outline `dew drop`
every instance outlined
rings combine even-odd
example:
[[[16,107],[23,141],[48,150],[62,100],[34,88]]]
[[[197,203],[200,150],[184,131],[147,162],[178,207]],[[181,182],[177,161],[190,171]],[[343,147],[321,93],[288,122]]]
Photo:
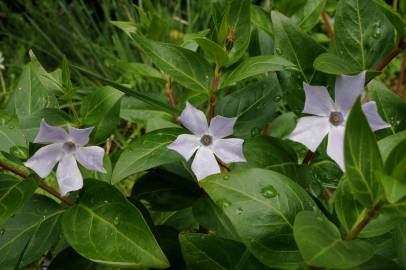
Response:
[[[116,216],[113,221],[114,225],[118,225],[120,221],[119,222],[119,218],[120,217]]]
[[[230,176],[229,178],[229,175],[224,175],[223,178],[223,180],[227,180],[225,181],[229,180]]]
[[[239,215],[241,215],[243,213],[243,209],[241,208],[237,208],[236,210],[236,214]]]
[[[5,232],[5,229],[3,228],[1,229],[0,230],[0,236],[3,236]]]
[[[280,48],[276,48],[275,51],[277,55],[282,55],[282,50]]]
[[[279,102],[281,100],[281,96],[275,96],[273,99],[274,102]]]
[[[227,208],[227,207],[231,206],[231,203],[228,201],[224,199],[221,199],[217,201],[217,205],[218,205],[223,208]]]
[[[106,204],[110,202],[107,200],[102,201]]]
[[[276,190],[272,185],[269,185],[262,188],[261,193],[265,198],[272,198],[276,196],[278,195],[276,194],[278,194]]]
[[[257,127],[255,127],[251,129],[251,136],[254,137],[255,137],[261,134],[261,129]]]

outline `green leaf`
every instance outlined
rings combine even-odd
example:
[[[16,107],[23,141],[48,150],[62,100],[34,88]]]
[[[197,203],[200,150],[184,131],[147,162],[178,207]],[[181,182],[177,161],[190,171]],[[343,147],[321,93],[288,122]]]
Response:
[[[113,170],[112,183],[114,184],[131,175],[145,170],[165,164],[172,163],[178,160],[180,156],[174,151],[167,148],[166,146],[174,141],[178,135],[184,133],[184,130],[179,128],[170,128],[166,129],[161,129],[148,133],[140,138],[134,140],[123,152],[120,156]]]
[[[401,123],[402,120],[406,119],[406,103],[383,83],[376,80],[372,80],[368,85],[368,96],[372,99],[376,101],[379,113],[387,123],[390,123],[392,132],[395,133]]]
[[[270,267],[283,268],[297,266],[303,261],[293,240],[293,220],[298,212],[315,207],[313,202],[303,189],[287,177],[272,171],[261,169],[250,169],[230,172],[226,174],[211,176],[200,182],[203,188],[214,202],[221,208],[230,220],[243,242],[258,260]]]
[[[262,55],[248,58],[241,62],[238,66],[227,72],[223,75],[220,84],[220,89],[234,84],[240,81],[250,77],[268,72],[295,69],[295,65],[283,58],[278,56],[272,55]]]
[[[292,19],[297,24],[301,27],[303,31],[307,32],[311,30],[319,21],[320,14],[323,10],[327,1],[328,0],[308,0],[305,5],[293,14]]]
[[[188,89],[198,92],[208,92],[209,83],[211,82],[212,72],[210,65],[205,59],[198,54],[194,52],[172,44],[155,42],[144,37],[138,33],[134,33],[130,36],[135,40],[137,44],[152,61],[159,68],[177,82]]]
[[[122,194],[112,186],[96,180],[87,180],[84,188],[81,193],[79,203],[71,207],[64,213],[62,221],[62,227],[64,235],[69,244],[81,255],[92,261],[112,266],[128,268],[165,268],[169,266],[167,259],[161,250],[139,210],[126,200]]]
[[[382,191],[380,183],[375,174],[376,171],[383,171],[383,166],[382,161],[374,134],[370,127],[361,107],[360,99],[358,99],[352,109],[348,118],[345,131],[344,148],[345,167],[351,189],[355,197],[367,208],[373,208],[380,199]]]
[[[228,217],[224,213],[222,209],[215,205],[213,201],[209,198],[201,198],[194,203],[192,210],[195,218],[199,223],[203,227],[210,230],[210,232],[220,237],[233,240],[239,241],[239,237],[236,232]]]
[[[294,129],[296,126],[297,120],[297,116],[292,112],[288,112],[280,115],[273,120],[270,125],[272,127],[269,131],[269,136],[282,139],[286,138]]]
[[[136,32],[138,28],[138,26],[135,22],[131,21],[111,21],[112,24],[122,30],[128,35],[129,35]]]
[[[99,270],[118,270],[118,268],[109,267],[104,265],[98,264],[87,259],[83,257],[76,252],[70,247],[61,252],[54,258],[49,266],[48,270],[70,270],[74,269]]]
[[[19,260],[21,268],[37,260],[48,250],[55,244],[59,237],[60,229],[59,220],[64,210],[56,203],[51,199],[47,197],[38,195],[34,195],[21,209],[17,211],[13,217],[8,219],[4,224],[0,225],[0,258],[2,270],[14,270]]]
[[[228,59],[228,53],[224,50],[225,49],[213,41],[208,39],[209,38],[201,37],[199,38],[195,38],[194,40],[196,41],[206,54],[209,61],[215,63],[220,66],[221,66],[227,63]]]
[[[387,159],[390,153],[396,148],[398,144],[406,140],[406,130],[381,139],[378,143],[379,149],[381,153],[382,157],[382,159],[386,162]]]
[[[251,21],[254,25],[258,27],[270,35],[273,36],[271,22],[271,18],[269,13],[267,12],[262,8],[256,5],[251,4],[250,10],[251,12]]]
[[[0,177],[0,225],[16,211],[20,208],[29,200],[31,196],[34,192],[37,187],[36,181],[34,177],[30,177],[24,180],[17,179],[17,178],[10,175],[1,174]]]
[[[406,223],[404,222],[399,222],[399,223],[394,232],[394,237],[395,251],[397,255],[399,261],[401,265],[405,268],[406,266]]]
[[[357,73],[357,67],[347,60],[342,58],[339,56],[333,53],[324,53],[322,54],[321,54],[315,59],[314,64],[314,68],[317,70],[325,73],[334,75],[351,74]]]
[[[397,38],[398,40],[405,36],[406,24],[405,20],[389,5],[384,1],[382,0],[374,0],[374,3],[381,9],[388,19],[396,29],[397,33]],[[399,1],[402,2],[402,1],[403,0]],[[401,2],[400,5],[402,5]]]
[[[137,180],[132,189],[131,199],[140,200],[148,201],[150,210],[159,211],[174,211],[189,207],[199,198],[200,190],[194,179],[189,179],[161,169],[156,169],[137,179]]]
[[[227,28],[228,36],[232,32],[233,39],[233,43],[231,49],[229,52],[229,59],[228,66],[238,61],[245,53],[248,47],[250,42],[251,30],[250,7],[250,0],[231,0],[230,3],[228,18],[228,30]]]
[[[20,121],[32,118],[32,116],[37,115],[45,108],[57,107],[57,101],[52,91],[49,90],[40,79],[46,80],[42,77],[48,75],[34,58],[32,61],[24,66],[16,87],[12,93],[8,102],[8,111],[15,113]],[[39,125],[39,121],[35,123]]]
[[[343,0],[338,2],[337,7],[334,26],[335,30],[337,52],[340,57],[348,60],[353,65],[357,67],[359,71],[370,69],[374,69],[377,64],[394,48],[396,35],[395,30],[391,23],[373,1],[367,0]]]
[[[296,242],[307,264],[318,267],[339,268],[350,268],[361,264],[369,260],[374,254],[374,249],[370,244],[361,240],[342,240],[340,233],[336,226],[325,218],[311,211],[303,211],[297,215],[294,224],[294,234]]]
[[[285,58],[295,64],[299,71],[301,78],[307,82],[311,81],[315,73],[313,66],[313,62],[317,56],[324,52],[323,48],[289,19],[280,13],[273,11],[271,14],[275,39],[275,53]]]
[[[239,137],[249,137],[252,135],[258,135],[265,126],[272,118],[275,112],[278,103],[281,99],[281,91],[275,74],[272,75],[262,80],[248,84],[226,96],[219,100],[216,110],[216,114],[228,117],[238,117],[237,121],[234,127],[234,136]]]
[[[165,112],[176,115],[179,114],[179,111],[164,103],[160,101],[154,99],[149,96],[127,87],[115,82],[105,78],[100,75],[86,69],[82,67],[76,66],[71,66],[74,68],[106,84],[113,87],[118,90],[130,96],[137,98],[137,99],[153,106],[153,107]]]
[[[149,65],[141,63],[129,62],[123,62],[125,61],[117,63],[118,67],[125,72],[127,72],[141,76],[147,78],[151,78],[161,80],[165,80],[165,76],[160,72],[156,69]]]
[[[87,126],[93,126],[94,128],[92,133],[94,142],[96,144],[101,143],[113,133],[119,121],[120,105],[120,99],[125,94],[109,86],[105,87],[95,88],[92,93],[91,93],[83,99],[81,107],[81,113],[83,124]]]
[[[340,182],[334,195],[334,206],[335,212],[339,220],[341,225],[347,234],[351,231],[356,224],[359,219],[363,214],[364,208],[355,198],[352,194],[348,179],[344,178]]]
[[[19,127],[14,125],[15,124],[8,124],[10,125],[6,125],[0,126],[0,151],[9,152],[12,147],[17,146],[27,147],[27,142],[23,132],[22,131]]]
[[[227,270],[231,269],[240,270],[252,270],[269,269],[260,263],[246,248],[243,244],[230,240],[217,237],[218,236],[193,233],[181,233],[179,236],[183,256],[189,270]]]

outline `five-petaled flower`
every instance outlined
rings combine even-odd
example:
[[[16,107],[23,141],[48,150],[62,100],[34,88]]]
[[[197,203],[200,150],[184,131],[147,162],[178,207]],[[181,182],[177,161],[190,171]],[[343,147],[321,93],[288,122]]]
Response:
[[[328,138],[327,153],[340,167],[344,172],[344,136],[346,120],[351,109],[357,98],[362,95],[364,89],[365,79],[365,72],[362,72],[355,76],[348,76],[344,75],[336,77],[335,88],[335,102],[333,102],[325,86],[312,86],[304,83],[304,87],[306,99],[303,113],[315,115],[313,116],[307,116],[300,118],[296,127],[288,138],[303,144],[313,152],[314,152],[328,133]],[[362,108],[368,120],[370,126],[373,131],[390,127],[387,123],[382,120],[377,111],[376,102],[372,101],[362,105]]]
[[[89,136],[93,128],[80,129],[69,127],[68,135],[62,127],[49,126],[44,119],[42,119],[39,132],[35,138],[34,143],[52,143],[41,148],[28,160],[23,164],[33,170],[42,178],[47,177],[51,172],[54,166],[59,162],[56,173],[57,179],[62,195],[64,195],[68,192],[77,190],[82,188],[83,184],[83,179],[76,161],[88,169],[104,173],[106,172],[103,166],[104,149],[97,146],[84,147],[89,141]]]
[[[181,124],[194,134],[185,134],[179,135],[173,143],[167,146],[168,148],[176,151],[180,154],[188,161],[192,156],[196,152],[191,168],[199,181],[209,175],[220,173],[220,168],[217,162],[216,157],[225,163],[238,162],[246,162],[242,148],[244,140],[235,138],[224,138],[233,134],[233,128],[237,118],[229,118],[221,116],[217,116],[211,119],[209,127],[204,112],[197,109],[187,102],[186,106],[180,117]]]

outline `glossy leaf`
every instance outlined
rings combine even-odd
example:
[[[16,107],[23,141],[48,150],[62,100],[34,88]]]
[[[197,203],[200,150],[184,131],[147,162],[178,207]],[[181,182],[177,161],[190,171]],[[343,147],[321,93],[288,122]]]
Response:
[[[271,20],[270,14],[266,12],[263,8],[260,7],[255,5],[251,5],[250,9],[251,15],[251,21],[254,25],[258,27],[267,33],[272,36],[273,35],[272,31]]]
[[[161,43],[150,40],[137,33],[133,33],[131,36],[137,43],[137,44],[152,61],[157,66],[174,80],[185,87],[193,91],[200,92],[207,92],[212,74],[212,73],[209,63],[202,57],[198,54],[194,52],[172,44]]]
[[[277,79],[275,75],[271,75],[270,77],[247,85],[231,93],[220,100],[216,108],[216,114],[228,117],[239,117],[234,128],[234,136],[241,137],[249,137],[253,133],[256,135],[261,132],[262,128],[271,120],[275,112],[278,103],[281,99],[281,91]]]
[[[310,211],[303,211],[297,215],[294,224],[294,234],[296,242],[306,263],[313,266],[333,268],[350,268],[361,264],[369,260],[374,254],[374,248],[369,244],[361,240],[342,240],[340,233],[334,224],[318,214]]]
[[[24,267],[38,259],[48,250],[52,247],[59,237],[60,229],[60,218],[64,210],[56,203],[51,199],[47,197],[38,195],[34,195],[21,209],[17,211],[13,217],[8,219],[5,223],[0,225],[0,258],[2,269],[7,270],[14,270],[16,265],[20,260],[20,267]]]
[[[165,164],[172,163],[178,160],[181,157],[176,152],[167,148],[166,146],[175,140],[179,134],[185,133],[185,130],[178,128],[172,128],[170,129],[162,129],[151,132],[133,141],[120,156],[113,170],[112,183],[117,183],[123,179],[133,174],[155,167]]]
[[[352,74],[357,73],[357,67],[352,64],[352,63],[345,59],[344,59],[337,55],[332,53],[325,53],[321,54],[315,59],[314,64],[314,68],[319,71],[329,74],[337,75],[346,74]]]
[[[392,135],[380,140],[378,143],[379,149],[381,153],[383,160],[386,161],[391,152],[397,147],[397,145],[406,140],[406,131],[402,131],[400,132]]]
[[[226,174],[211,176],[200,182],[203,188],[217,205],[221,207],[233,225],[241,239],[248,248],[260,261],[268,266],[279,268],[298,266],[302,260],[293,239],[293,220],[298,212],[314,207],[314,203],[306,193],[298,185],[288,178],[276,172],[260,169],[249,169],[245,170],[235,171]]]
[[[313,66],[314,59],[319,55],[324,52],[324,49],[309,36],[304,32],[288,18],[277,12],[273,11],[271,14],[275,39],[275,53],[285,58],[295,64],[299,71],[300,75],[305,82],[310,82],[315,72]]]
[[[93,90],[93,92],[83,99],[81,109],[81,113],[83,120],[84,125],[94,127],[92,134],[96,144],[101,142],[110,136],[114,131],[119,120],[120,106],[120,100],[123,95],[123,93],[111,87],[101,87]]]
[[[168,267],[168,261],[160,249],[154,237],[138,209],[128,202],[118,190],[108,184],[95,180],[87,180],[78,204],[70,208],[63,214],[62,225],[64,235],[69,244],[81,255],[92,261],[112,266],[128,268],[164,268]]]
[[[345,133],[344,147],[345,167],[351,189],[356,198],[367,208],[372,208],[379,200],[382,193],[382,189],[380,183],[375,174],[375,172],[383,170],[383,166],[382,161],[374,134],[371,129],[361,108],[360,99],[354,104],[347,121]]]
[[[233,240],[239,241],[239,237],[236,232],[232,224],[221,208],[216,205],[210,198],[201,198],[195,202],[192,209],[194,216],[201,226],[205,228],[210,230],[210,232],[220,237]]]
[[[7,219],[27,202],[30,198],[34,192],[37,187],[36,178],[32,177],[22,180],[9,175],[2,174],[0,177],[0,224],[4,223]]]
[[[306,32],[310,30],[319,22],[320,14],[323,10],[327,1],[325,0],[308,0],[305,5],[293,14],[292,19]]]
[[[270,269],[263,265],[253,256],[250,253],[243,244],[230,240],[221,238],[211,235],[192,233],[184,233],[179,235],[183,256],[186,262],[188,269],[193,270],[204,270],[208,269],[213,270],[225,270],[229,269],[242,270],[261,270]]]
[[[201,38],[203,37],[194,39],[199,45],[203,50],[207,56],[208,60],[220,66],[221,66],[227,63],[228,59],[228,54],[223,47],[222,47],[213,41],[212,41],[207,38]]]
[[[338,3],[336,12],[334,25],[337,51],[339,56],[347,60],[360,71],[375,67],[395,46],[395,29],[386,17],[373,1],[367,0],[343,0]]]
[[[398,226],[396,228],[394,232],[394,242],[397,256],[401,265],[406,268],[406,223],[402,222],[400,222]]]
[[[251,57],[241,62],[239,65],[223,75],[220,85],[220,88],[226,87],[236,83],[242,80],[250,77],[268,72],[286,70],[291,69],[295,69],[295,65],[281,57],[273,55],[265,55],[259,56]]]

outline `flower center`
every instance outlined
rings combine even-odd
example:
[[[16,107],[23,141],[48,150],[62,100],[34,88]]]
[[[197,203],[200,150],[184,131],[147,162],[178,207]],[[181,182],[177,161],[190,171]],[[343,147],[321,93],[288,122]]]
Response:
[[[207,135],[203,135],[201,138],[200,142],[205,146],[207,146],[211,145],[213,140],[212,137],[213,136]]]
[[[329,118],[330,123],[335,126],[341,125],[343,123],[344,119],[344,117],[342,113],[340,112],[331,112]]]
[[[76,150],[76,146],[73,142],[69,141],[67,143],[66,141],[63,145],[63,148],[64,152],[68,154],[71,153],[75,152]]]

